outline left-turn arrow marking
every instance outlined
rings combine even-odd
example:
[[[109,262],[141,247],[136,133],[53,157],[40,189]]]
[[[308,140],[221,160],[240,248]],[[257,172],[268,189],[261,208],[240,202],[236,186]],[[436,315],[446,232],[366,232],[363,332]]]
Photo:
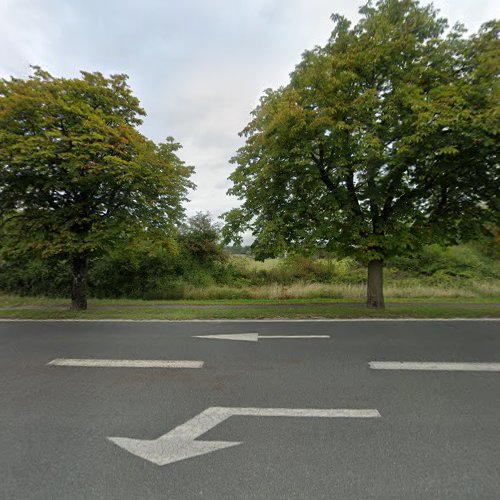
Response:
[[[241,442],[211,441],[194,441],[200,436],[227,419],[232,416],[286,417],[357,418],[375,418],[380,417],[380,413],[375,409],[300,409],[278,408],[249,408],[211,407],[167,433],[154,440],[145,440],[120,437],[109,437],[108,439],[120,447],[137,456],[160,466],[241,444]]]

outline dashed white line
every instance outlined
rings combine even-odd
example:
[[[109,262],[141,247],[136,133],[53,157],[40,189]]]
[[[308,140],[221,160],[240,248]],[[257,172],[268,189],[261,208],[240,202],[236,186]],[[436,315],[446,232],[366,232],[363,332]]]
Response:
[[[432,371],[475,371],[496,372],[500,372],[500,363],[459,362],[410,362],[390,361],[388,362],[372,361],[369,364],[370,368],[376,370],[409,370]]]
[[[60,359],[55,359],[46,364],[52,366],[81,367],[95,367],[118,368],[187,368],[191,369],[204,367],[204,361],[173,360],[135,360],[113,359],[71,359],[64,358]]]

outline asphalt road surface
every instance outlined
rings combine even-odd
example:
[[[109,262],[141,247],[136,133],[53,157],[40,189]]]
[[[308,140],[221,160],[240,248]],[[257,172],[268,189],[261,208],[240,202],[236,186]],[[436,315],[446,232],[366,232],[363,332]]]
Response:
[[[9,499],[301,499],[500,499],[500,321],[162,322],[5,322],[0,322],[0,499]],[[201,336],[247,334],[241,337],[197,338]]]

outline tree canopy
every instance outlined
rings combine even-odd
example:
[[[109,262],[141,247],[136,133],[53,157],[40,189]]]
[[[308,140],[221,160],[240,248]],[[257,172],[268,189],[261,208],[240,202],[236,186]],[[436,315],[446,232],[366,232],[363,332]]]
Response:
[[[304,251],[319,248],[339,251],[369,264],[368,306],[383,307],[382,282],[382,262],[392,255],[412,251],[424,242],[448,242],[471,237],[489,221],[498,220],[500,177],[498,161],[499,101],[499,22],[493,21],[484,25],[478,33],[468,38],[460,25],[450,28],[431,5],[422,6],[415,0],[381,0],[375,5],[369,3],[360,9],[361,20],[354,26],[342,16],[332,15],[335,27],[326,45],[305,52],[286,86],[266,90],[242,134],[247,140],[232,160],[236,167],[230,178],[234,185],[228,192],[243,201],[242,206],[225,214],[225,236],[236,241],[243,230],[251,229],[256,239],[253,246],[257,256],[264,258],[288,250]]]
[[[187,250],[189,254],[195,258],[201,263],[208,264],[219,261],[225,261],[225,253],[220,241],[220,223],[214,222],[210,213],[197,212],[194,216],[188,218],[187,222],[182,225],[179,229],[179,243]]]
[[[73,307],[86,308],[85,287],[86,266],[90,256],[104,252],[142,232],[148,238],[169,236],[184,215],[183,203],[189,188],[194,187],[189,178],[194,168],[185,165],[176,154],[180,146],[171,138],[160,144],[150,141],[136,129],[145,113],[127,83],[127,75],[113,75],[106,77],[99,73],[82,72],[80,78],[56,78],[37,66],[29,79],[0,79],[0,199],[1,249],[7,254],[29,252],[44,256],[59,256],[72,262],[75,278]]]

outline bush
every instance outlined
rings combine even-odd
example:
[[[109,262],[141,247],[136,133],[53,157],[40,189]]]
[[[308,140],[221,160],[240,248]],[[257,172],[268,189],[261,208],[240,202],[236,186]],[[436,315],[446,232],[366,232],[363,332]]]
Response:
[[[3,262],[0,265],[0,288],[2,291],[24,296],[34,296],[41,295],[52,297],[69,296],[71,291],[72,275],[69,264],[65,261],[50,259],[45,261],[38,259],[31,259],[28,257],[20,260]]]
[[[500,279],[500,265],[499,261],[490,257],[481,251],[481,247],[476,244],[469,244],[449,247],[442,247],[438,245],[431,245],[423,247],[421,251],[410,257],[395,257],[388,262],[388,266],[398,270],[401,274],[415,276],[427,276],[435,278],[436,282],[447,281],[451,278],[478,279]]]
[[[178,253],[159,250],[156,254],[122,249],[119,255],[106,256],[91,261],[89,269],[89,295],[98,298],[125,298],[155,300],[172,300],[186,298],[228,299],[235,298],[338,297],[358,296],[365,287],[366,268],[351,259],[342,259],[327,255],[321,258],[291,256],[285,259],[269,259],[261,263],[248,256],[235,255],[230,258],[207,258],[207,254],[200,255],[199,246],[194,253],[180,243]],[[397,257],[389,261],[385,272],[386,292],[394,296],[435,295],[438,287],[444,296],[494,295],[499,290],[500,263],[480,246],[471,244],[445,248],[434,245],[427,246],[411,257]],[[69,263],[61,260],[42,260],[25,258],[14,262],[6,261],[0,263],[0,291],[21,295],[63,297],[69,296],[72,278]]]

